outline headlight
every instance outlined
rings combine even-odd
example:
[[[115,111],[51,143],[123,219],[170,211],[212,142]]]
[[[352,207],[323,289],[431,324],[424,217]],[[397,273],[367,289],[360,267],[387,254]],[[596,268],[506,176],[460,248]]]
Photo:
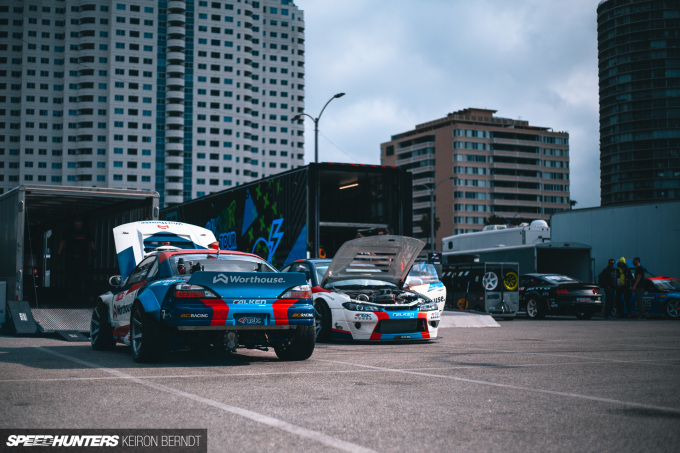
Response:
[[[308,285],[300,285],[302,286],[297,286],[289,289],[279,296],[279,299],[311,299],[312,297],[311,287]]]
[[[380,312],[384,310],[379,307],[372,305],[358,303],[352,302],[347,302],[342,304],[345,309],[352,311],[376,312]]]
[[[428,303],[425,303],[420,305],[419,308],[420,311],[432,311],[437,310],[439,309],[436,303],[432,302]]]
[[[174,288],[174,296],[177,298],[218,298],[217,294],[210,290],[204,287],[197,285],[193,285],[186,283],[179,283]]]

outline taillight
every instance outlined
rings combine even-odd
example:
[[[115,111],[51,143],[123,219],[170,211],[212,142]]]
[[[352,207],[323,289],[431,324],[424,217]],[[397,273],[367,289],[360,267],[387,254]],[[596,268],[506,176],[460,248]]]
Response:
[[[174,295],[177,298],[217,298],[218,296],[212,291],[208,289],[201,286],[184,283],[175,286]]]
[[[559,295],[568,295],[569,293],[569,291],[565,289],[557,289],[556,292]]]
[[[601,293],[600,289],[596,287],[597,288],[593,288],[592,290],[594,294],[601,294]]]
[[[311,287],[308,285],[301,285],[289,289],[279,296],[279,299],[311,299],[312,297]]]

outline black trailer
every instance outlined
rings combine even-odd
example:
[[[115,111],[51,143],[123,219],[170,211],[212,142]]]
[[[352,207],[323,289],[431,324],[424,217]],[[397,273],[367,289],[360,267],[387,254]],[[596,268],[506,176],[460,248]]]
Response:
[[[4,289],[4,294],[0,294],[0,302],[6,299],[7,305],[0,303],[0,327],[10,319],[17,323],[25,318],[30,325],[34,317],[37,324],[32,324],[25,333],[30,333],[31,328],[44,332],[63,330],[89,330],[89,317],[96,295],[106,291],[108,277],[118,273],[112,228],[120,224],[140,220],[157,219],[159,211],[159,195],[155,192],[121,189],[40,185],[22,185],[0,195],[0,249],[4,258],[0,261],[0,291]],[[74,255],[76,241],[84,246],[81,255]],[[10,308],[15,308],[14,319]]]
[[[410,172],[395,167],[330,163],[312,164],[245,184],[162,210],[159,217],[163,220],[174,220],[206,227],[219,239],[222,249],[236,250],[258,254],[279,269],[297,259],[311,257],[332,257],[343,243],[358,236],[385,233],[412,236],[412,181]]]

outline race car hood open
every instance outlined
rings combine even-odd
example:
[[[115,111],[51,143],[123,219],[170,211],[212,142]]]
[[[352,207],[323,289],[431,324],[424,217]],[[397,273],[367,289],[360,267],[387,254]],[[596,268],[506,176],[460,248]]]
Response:
[[[333,282],[350,279],[370,279],[383,281],[402,286],[414,262],[420,252],[424,248],[425,243],[417,239],[409,237],[388,235],[378,235],[351,240],[342,245],[331,262],[322,281],[321,286]]]
[[[155,250],[159,247],[165,245],[182,249],[207,249],[211,244],[216,242],[215,236],[210,230],[197,226],[179,222],[161,221],[142,221],[124,224],[113,228],[113,232],[120,274],[125,279],[146,254]]]

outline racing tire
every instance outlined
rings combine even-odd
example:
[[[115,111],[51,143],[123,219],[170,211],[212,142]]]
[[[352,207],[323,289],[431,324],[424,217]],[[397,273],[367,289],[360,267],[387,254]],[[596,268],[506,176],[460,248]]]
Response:
[[[326,302],[320,299],[316,299],[313,304],[315,313],[315,325],[316,341],[322,342],[326,342],[330,341],[331,337],[332,323],[331,312]]]
[[[93,349],[98,351],[111,350],[115,347],[116,342],[113,336],[113,329],[108,317],[108,311],[106,305],[100,302],[99,302],[92,313],[90,328],[90,341]]]
[[[150,315],[145,312],[141,304],[135,303],[132,309],[130,321],[130,341],[132,356],[135,362],[142,363],[161,361],[164,357],[164,352],[165,345],[163,341],[164,337],[160,324]]]
[[[531,319],[541,319],[545,317],[545,313],[541,307],[538,299],[534,297],[530,297],[527,301],[526,306],[526,312],[527,316]]]
[[[594,314],[592,311],[585,311],[583,312],[579,312],[575,314],[576,318],[580,320],[588,320],[592,318]]]
[[[278,358],[285,361],[300,361],[308,359],[312,354],[314,350],[316,339],[316,331],[314,326],[298,326],[292,336],[289,342],[273,347]]]
[[[676,319],[680,318],[680,299],[671,299],[666,301],[665,307],[667,316],[672,319]]]

